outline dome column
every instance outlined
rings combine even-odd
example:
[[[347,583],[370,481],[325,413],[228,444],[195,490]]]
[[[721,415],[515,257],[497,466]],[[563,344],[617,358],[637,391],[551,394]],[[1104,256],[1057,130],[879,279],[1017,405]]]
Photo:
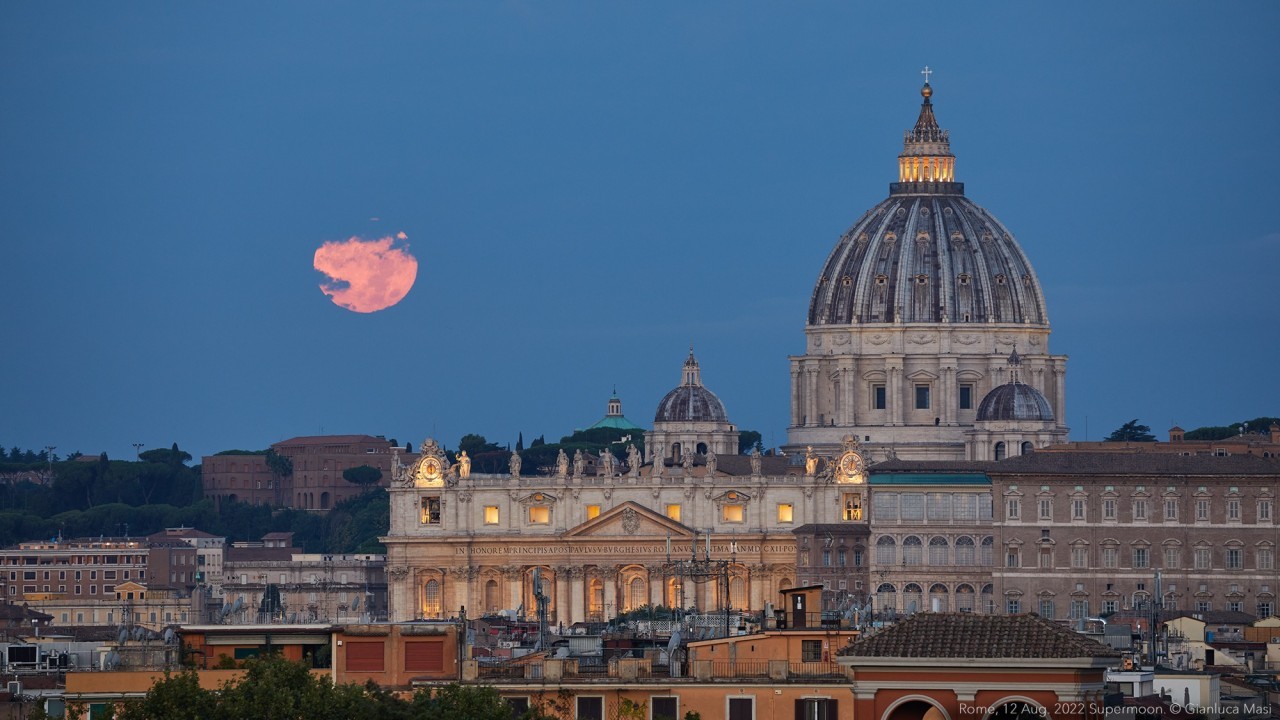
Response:
[[[809,362],[804,369],[804,405],[805,411],[804,424],[808,426],[819,425],[817,396],[818,368],[813,362]]]
[[[902,426],[904,417],[903,410],[906,401],[905,392],[903,386],[903,359],[899,356],[887,358],[886,367],[888,386],[887,390],[889,403],[890,426]]]
[[[1064,426],[1066,421],[1066,412],[1065,403],[1066,399],[1065,388],[1065,362],[1061,359],[1055,359],[1053,370],[1055,382],[1055,395],[1052,406],[1059,426]]]
[[[802,423],[802,404],[801,402],[802,392],[800,360],[793,357],[791,361],[791,426],[800,426]]]
[[[943,425],[955,425],[957,421],[958,403],[956,377],[956,368],[949,365],[942,368],[941,391],[941,400],[943,404],[940,415]]]
[[[854,386],[857,381],[856,366],[856,360],[847,356],[840,359],[840,390],[841,394],[840,403],[841,411],[836,423],[844,426],[856,425],[857,407],[856,409]]]

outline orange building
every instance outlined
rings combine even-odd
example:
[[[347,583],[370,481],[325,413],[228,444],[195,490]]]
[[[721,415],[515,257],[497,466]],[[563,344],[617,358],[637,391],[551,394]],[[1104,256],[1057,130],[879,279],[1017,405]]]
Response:
[[[978,720],[1012,720],[1020,717],[1059,720],[1103,716],[1103,694],[1106,669],[1120,664],[1120,653],[1057,624],[1034,615],[935,614],[922,612],[873,636],[858,641],[840,653],[839,663],[850,671],[857,720],[957,720],[968,717]]]

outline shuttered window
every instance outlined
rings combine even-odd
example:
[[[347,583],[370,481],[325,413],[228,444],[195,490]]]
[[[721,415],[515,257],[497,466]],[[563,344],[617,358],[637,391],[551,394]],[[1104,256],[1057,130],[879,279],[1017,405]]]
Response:
[[[679,720],[678,715],[678,697],[651,696],[650,705],[652,709],[652,720]]]
[[[405,643],[405,670],[411,672],[442,672],[444,668],[444,656],[443,649],[445,644],[441,641],[410,641]]]
[[[750,697],[734,697],[728,699],[728,720],[755,720],[754,713],[754,698]]]
[[[381,672],[385,670],[384,657],[384,644],[380,641],[375,642],[363,641],[347,641],[345,644],[346,670],[364,672]]]
[[[804,698],[795,701],[795,720],[838,720],[838,700],[826,698]]]

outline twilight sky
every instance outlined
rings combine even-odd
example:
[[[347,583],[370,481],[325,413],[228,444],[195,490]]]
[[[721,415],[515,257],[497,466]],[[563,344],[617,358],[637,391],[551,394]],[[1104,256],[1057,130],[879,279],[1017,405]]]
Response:
[[[1280,57],[1280,3],[939,4],[734,2],[202,3],[7,2],[0,6],[0,348],[0,444],[120,456],[176,442],[197,455],[316,433],[371,433],[419,443],[430,434],[452,448],[469,431],[503,443],[544,434],[551,440],[598,420],[615,383],[629,418],[647,426],[693,342],[708,386],[723,399],[734,422],[782,445],[788,421],[788,355],[801,352],[808,298],[823,262],[843,231],[888,192],[904,132],[917,116],[922,65],[931,65],[936,113],[951,138],[965,192],[1008,225],[1034,264],[1048,299],[1054,352],[1069,354],[1067,419],[1074,439],[1096,439],[1135,416],[1157,432],[1280,414],[1277,272],[1280,267],[1280,93],[1271,87]],[[379,313],[350,312],[326,297],[312,258],[324,242],[403,234],[419,266],[405,300]]]

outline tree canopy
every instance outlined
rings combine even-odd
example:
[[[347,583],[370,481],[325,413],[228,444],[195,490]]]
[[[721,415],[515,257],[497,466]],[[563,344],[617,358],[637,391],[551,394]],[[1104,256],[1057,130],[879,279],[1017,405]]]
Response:
[[[1156,437],[1150,433],[1150,426],[1139,424],[1139,420],[1135,418],[1114,431],[1107,437],[1104,440],[1108,442],[1156,442]]]
[[[1184,436],[1186,440],[1208,441],[1221,440],[1239,435],[1243,432],[1268,434],[1271,424],[1280,424],[1280,418],[1268,416],[1262,416],[1249,420],[1224,426],[1206,426],[1187,431]]]
[[[349,482],[367,487],[375,485],[382,479],[383,475],[380,469],[366,465],[362,465],[355,467],[344,469],[342,474],[344,479]]]

